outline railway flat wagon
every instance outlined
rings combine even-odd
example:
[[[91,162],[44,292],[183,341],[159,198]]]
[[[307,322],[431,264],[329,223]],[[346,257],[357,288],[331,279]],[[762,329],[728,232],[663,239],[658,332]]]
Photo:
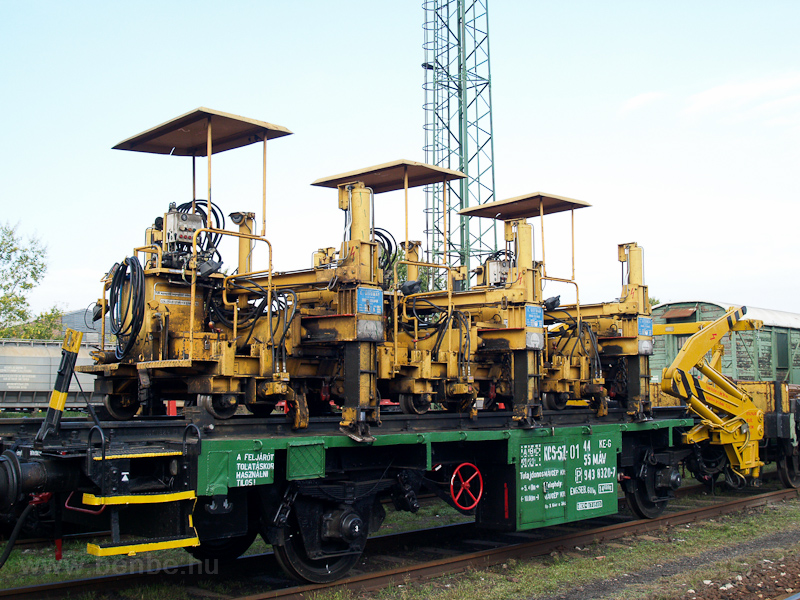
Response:
[[[296,579],[325,583],[343,576],[358,562],[370,534],[380,529],[388,499],[396,510],[415,512],[420,508],[418,494],[432,492],[464,514],[473,514],[479,527],[504,531],[525,530],[617,513],[619,489],[625,489],[631,503],[644,517],[661,514],[671,491],[681,483],[671,445],[679,429],[690,424],[688,419],[663,419],[640,422],[599,422],[591,411],[571,411],[569,418],[552,415],[545,420],[553,426],[528,429],[517,427],[508,411],[475,420],[458,414],[427,415],[423,419],[409,415],[384,415],[380,433],[367,445],[338,432],[339,416],[315,418],[303,433],[293,432],[284,418],[237,416],[221,422],[199,408],[186,408],[185,419],[146,419],[95,426],[90,420],[62,420],[57,456],[44,447],[48,459],[35,458],[33,444],[39,419],[11,419],[5,432],[21,443],[18,456],[6,448],[0,459],[0,499],[13,498],[46,477],[67,521],[75,519],[89,527],[110,528],[113,538],[104,544],[89,544],[88,552],[101,556],[183,547],[199,559],[232,560],[244,552],[259,533],[272,546],[283,569]]]
[[[30,411],[47,408],[55,382],[61,358],[61,341],[0,339],[0,411]],[[85,409],[86,402],[80,395],[81,386],[91,402],[94,395],[94,376],[90,374],[78,373],[69,386],[66,409]],[[89,344],[82,344],[77,360],[77,365],[88,365],[93,363]]]

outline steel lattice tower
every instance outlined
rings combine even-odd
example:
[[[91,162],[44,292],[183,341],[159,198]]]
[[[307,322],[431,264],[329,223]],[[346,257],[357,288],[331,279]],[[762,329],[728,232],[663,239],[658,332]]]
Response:
[[[487,219],[471,219],[457,215],[460,209],[494,201],[494,178],[488,21],[488,0],[428,0],[422,4],[425,11],[424,35],[425,71],[425,159],[429,164],[459,170],[468,175],[467,179],[452,183],[448,189],[447,224],[448,248],[444,248],[445,209],[442,205],[442,186],[426,187],[426,212],[427,261],[444,262],[452,266],[466,265],[468,269],[497,248],[496,223]],[[435,289],[444,287],[443,276],[433,282]]]

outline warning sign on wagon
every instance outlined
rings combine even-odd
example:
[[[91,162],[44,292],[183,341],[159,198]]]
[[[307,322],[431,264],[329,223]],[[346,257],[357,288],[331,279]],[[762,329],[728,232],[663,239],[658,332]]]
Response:
[[[274,452],[255,451],[253,452],[232,452],[231,455],[233,463],[231,471],[235,481],[228,484],[232,487],[244,487],[272,483],[274,475],[275,460],[275,456]]]

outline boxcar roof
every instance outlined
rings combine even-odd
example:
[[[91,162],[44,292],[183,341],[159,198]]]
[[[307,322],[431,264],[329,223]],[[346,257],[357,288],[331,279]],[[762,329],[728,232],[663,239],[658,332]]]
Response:
[[[800,314],[756,307],[747,305],[747,311],[745,318],[755,319],[763,321],[765,326],[779,327],[796,329],[800,329]],[[743,304],[720,302],[704,300],[684,300],[682,301],[666,302],[653,307],[654,309],[682,304],[709,304],[717,306],[725,310],[733,306],[742,306]]]

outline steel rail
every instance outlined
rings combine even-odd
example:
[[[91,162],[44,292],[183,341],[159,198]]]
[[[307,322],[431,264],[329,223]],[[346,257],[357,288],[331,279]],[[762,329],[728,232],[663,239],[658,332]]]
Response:
[[[668,514],[657,518],[633,521],[589,529],[540,540],[509,545],[384,571],[353,576],[330,584],[315,584],[295,586],[241,597],[234,600],[265,600],[273,598],[288,600],[307,600],[309,593],[327,590],[369,591],[414,580],[421,580],[458,573],[470,568],[483,568],[510,560],[543,555],[564,547],[609,541],[634,534],[658,530],[666,526],[674,526],[699,521],[749,508],[761,506],[800,496],[800,489],[784,489]],[[0,598],[9,598],[14,600],[37,599],[102,590],[117,589],[148,576],[158,576],[158,581],[189,576],[204,576],[199,573],[202,563],[192,563],[160,570],[120,574],[0,590]],[[473,522],[369,538],[368,549],[371,554],[408,545],[429,544],[439,536],[469,532],[474,526]],[[241,557],[234,567],[250,574],[256,566],[263,572],[264,561],[271,553]]]
[[[367,592],[393,585],[404,584],[411,580],[423,580],[440,576],[456,574],[471,568],[482,568],[505,562],[511,559],[528,558],[547,554],[562,547],[609,541],[638,533],[645,533],[665,527],[690,523],[746,509],[765,505],[800,496],[800,489],[786,489],[705,507],[683,511],[648,520],[641,520],[602,527],[578,533],[572,533],[539,541],[521,543],[440,560],[369,574],[360,575],[340,580],[332,584],[320,585],[308,585],[241,597],[234,600],[265,600],[275,598],[286,600],[305,600],[311,592],[345,590],[352,592]]]
[[[131,582],[148,577],[148,583],[168,581],[177,577],[207,577],[211,574],[202,574],[205,567],[204,562],[194,562],[156,569],[134,572],[128,572],[102,576],[41,584],[16,588],[0,589],[0,598],[40,600],[47,597],[61,597],[66,593],[74,594],[119,589]],[[371,552],[383,552],[392,550],[404,545],[413,546],[436,541],[440,538],[450,538],[470,532],[474,527],[474,522],[470,522],[439,526],[422,530],[415,530],[376,536],[369,539],[368,546]],[[272,551],[240,557],[232,564],[224,566],[226,576],[238,572],[249,575],[256,571],[263,572],[265,564],[273,555]],[[291,581],[281,573],[284,582],[291,585]],[[276,562],[274,568],[276,573],[281,572]]]

